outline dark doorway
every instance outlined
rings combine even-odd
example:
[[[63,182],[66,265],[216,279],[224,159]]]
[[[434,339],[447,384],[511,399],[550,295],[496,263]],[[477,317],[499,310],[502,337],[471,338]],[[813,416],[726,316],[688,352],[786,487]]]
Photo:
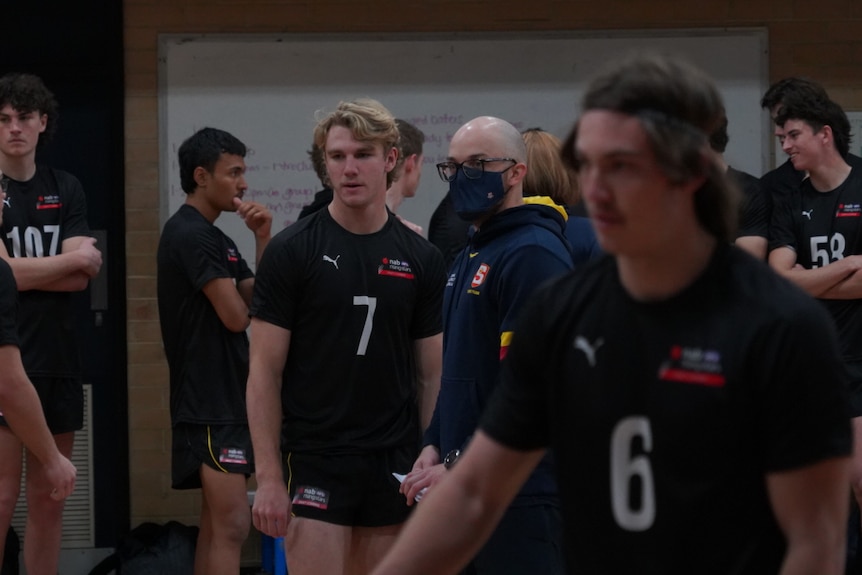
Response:
[[[6,9],[0,39],[0,72],[28,72],[40,75],[59,100],[60,113],[56,136],[38,159],[78,176],[87,195],[89,223],[105,256],[101,277],[93,281],[89,290],[76,298],[81,348],[86,382],[92,384],[92,458],[93,506],[96,547],[114,547],[118,536],[129,529],[128,416],[127,408],[124,165],[123,1],[119,0],[78,0],[74,2],[31,0]]]

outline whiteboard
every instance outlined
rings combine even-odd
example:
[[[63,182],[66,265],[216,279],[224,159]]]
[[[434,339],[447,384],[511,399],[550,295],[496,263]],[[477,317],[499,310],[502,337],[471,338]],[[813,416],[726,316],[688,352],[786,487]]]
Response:
[[[163,222],[186,200],[179,183],[177,152],[180,143],[201,127],[210,126],[230,131],[248,146],[246,198],[266,204],[274,214],[273,233],[294,222],[299,212],[321,186],[308,158],[316,111],[329,112],[342,100],[371,96],[386,105],[394,115],[412,122],[426,134],[422,177],[416,197],[403,201],[398,214],[425,227],[448,186],[438,179],[434,165],[447,157],[448,141],[461,124],[479,115],[493,115],[507,120],[520,129],[539,127],[564,137],[578,114],[578,103],[588,80],[609,60],[634,51],[655,50],[681,55],[708,72],[722,91],[728,113],[730,140],[726,156],[732,166],[759,176],[771,166],[768,118],[758,104],[767,86],[767,40],[765,28],[657,31],[591,33],[402,35],[327,36],[323,35],[160,35],[159,93],[161,218]],[[253,237],[235,214],[224,214],[215,222],[236,241],[244,256],[253,260]]]

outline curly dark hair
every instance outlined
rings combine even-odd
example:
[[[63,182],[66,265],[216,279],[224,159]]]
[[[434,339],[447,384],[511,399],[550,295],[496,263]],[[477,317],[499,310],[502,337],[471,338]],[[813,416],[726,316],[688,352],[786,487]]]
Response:
[[[0,108],[9,105],[18,112],[36,112],[41,115],[46,115],[48,119],[45,131],[39,137],[38,147],[48,143],[56,132],[59,115],[57,100],[54,95],[45,85],[41,78],[33,74],[25,73],[8,73],[0,77]]]
[[[822,130],[824,126],[829,126],[832,132],[835,147],[842,157],[847,157],[852,136],[849,121],[845,112],[839,105],[827,97],[812,93],[798,93],[791,96],[786,96],[775,119],[776,124],[783,127],[788,120],[799,120],[808,125],[816,133]]]

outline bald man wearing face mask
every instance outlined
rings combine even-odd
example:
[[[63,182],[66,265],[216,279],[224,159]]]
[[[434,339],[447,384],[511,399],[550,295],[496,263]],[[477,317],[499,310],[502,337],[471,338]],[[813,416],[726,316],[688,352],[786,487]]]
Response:
[[[475,227],[468,243],[452,264],[444,296],[443,372],[440,394],[431,424],[425,434],[424,447],[401,489],[410,504],[423,489],[432,488],[456,462],[478,423],[481,412],[498,383],[499,368],[512,336],[512,323],[536,286],[572,268],[570,245],[564,235],[566,210],[549,199],[525,205],[521,186],[527,172],[525,144],[518,130],[506,121],[491,117],[479,117],[463,125],[451,140],[448,160],[437,165],[440,177],[450,185],[449,193],[456,213]],[[562,559],[559,551],[560,525],[557,492],[551,461],[547,458],[537,468],[507,512],[491,539],[474,558],[466,572],[475,574],[562,573]]]

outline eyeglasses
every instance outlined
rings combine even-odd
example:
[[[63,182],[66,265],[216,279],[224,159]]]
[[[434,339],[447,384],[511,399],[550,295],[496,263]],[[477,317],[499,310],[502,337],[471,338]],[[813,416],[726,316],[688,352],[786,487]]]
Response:
[[[504,172],[513,167],[517,164],[517,160],[510,158],[480,158],[476,159],[470,159],[461,163],[451,162],[444,162],[436,164],[439,176],[444,182],[452,182],[455,178],[459,167],[468,179],[477,179],[481,178],[485,170],[485,164],[493,162],[512,162],[513,164],[502,171]]]

